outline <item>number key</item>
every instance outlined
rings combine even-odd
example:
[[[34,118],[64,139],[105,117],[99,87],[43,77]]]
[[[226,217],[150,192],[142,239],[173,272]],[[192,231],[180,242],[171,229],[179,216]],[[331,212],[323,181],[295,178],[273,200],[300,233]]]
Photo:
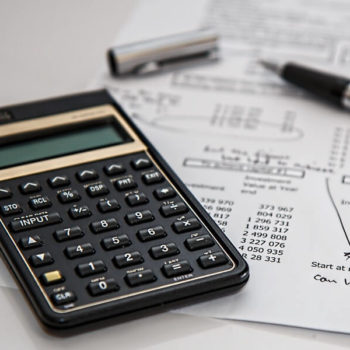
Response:
[[[127,235],[123,234],[119,234],[121,235],[118,235],[111,237],[104,238],[101,243],[101,244],[105,250],[111,250],[124,247],[129,246],[131,243]]]
[[[115,256],[113,260],[114,260],[114,262],[117,267],[121,268],[142,263],[144,260],[141,255],[140,252],[136,251],[132,252],[128,252],[124,254]]]
[[[70,240],[84,236],[84,234],[79,226],[73,226],[75,227],[71,227],[55,231],[54,236],[55,239],[59,242]]]
[[[151,211],[149,210],[142,210],[144,211],[140,211],[128,214],[125,217],[126,222],[131,225],[134,225],[146,222],[153,221],[154,219],[154,217]]]
[[[161,238],[167,236],[167,235],[163,227],[161,226],[157,226],[155,227],[151,227],[146,229],[142,229],[137,232],[137,235],[139,239],[143,242]]]
[[[115,291],[119,291],[119,287],[116,282],[113,278],[112,278],[104,280],[95,282],[90,282],[87,288],[89,292],[92,296],[96,296],[101,295]]]
[[[107,268],[105,264],[102,260],[95,260],[97,261],[92,261],[87,263],[81,264],[79,264],[76,268],[76,270],[79,276],[84,277],[100,273],[107,271]]]
[[[90,243],[86,243],[79,245],[75,246],[71,246],[66,248],[65,251],[66,256],[70,259],[72,259],[85,256],[94,254],[95,253],[95,249],[93,247]]]
[[[110,219],[105,219],[98,221],[92,222],[90,225],[91,230],[95,233],[100,233],[116,229],[120,226],[115,218],[108,218]]]
[[[160,259],[166,257],[173,256],[179,254],[180,252],[176,245],[173,243],[169,243],[167,244],[163,244],[159,246],[155,246],[150,249],[150,255],[155,259]]]

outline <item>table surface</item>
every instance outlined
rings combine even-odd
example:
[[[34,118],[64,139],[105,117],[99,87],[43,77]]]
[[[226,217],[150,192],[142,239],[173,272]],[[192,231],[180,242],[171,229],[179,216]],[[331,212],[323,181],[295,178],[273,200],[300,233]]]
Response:
[[[5,105],[53,96],[67,94],[84,90],[105,59],[104,55],[107,47],[112,43],[118,31],[127,20],[128,16],[136,5],[136,0],[92,0],[88,1],[78,0],[73,1],[63,0],[56,2],[40,0],[25,1],[15,0],[0,0],[0,74],[1,78],[0,93],[0,105]],[[347,348],[350,343],[350,336],[346,335],[273,325],[195,317],[170,313],[162,313],[118,324],[109,324],[98,329],[93,328],[67,335],[51,334],[44,330],[37,321],[21,292],[15,289],[0,287],[0,326],[1,348],[6,349],[19,349],[25,346],[26,350],[37,349],[95,349],[115,347],[126,349],[176,349],[180,348],[211,349],[219,346],[230,349],[253,349],[254,347],[276,349],[296,349],[336,349]]]

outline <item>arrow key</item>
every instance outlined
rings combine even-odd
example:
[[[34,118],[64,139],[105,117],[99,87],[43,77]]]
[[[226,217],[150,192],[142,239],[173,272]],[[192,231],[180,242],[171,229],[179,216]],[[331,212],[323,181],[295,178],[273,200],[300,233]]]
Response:
[[[131,163],[132,167],[136,170],[139,170],[151,167],[152,165],[151,161],[147,158],[140,158],[133,160]]]
[[[98,174],[97,174],[96,170],[92,169],[86,169],[81,171],[76,174],[77,177],[80,182],[86,182],[84,181],[94,180],[98,178]]]
[[[35,254],[37,255],[32,255],[29,259],[32,266],[37,267],[48,265],[53,263],[54,261],[54,260],[49,252],[43,252],[45,253]]]
[[[125,172],[126,170],[122,164],[115,163],[113,164],[109,164],[104,167],[105,174],[109,176],[121,174]]]
[[[168,186],[169,187],[165,187],[157,189],[153,192],[154,196],[159,200],[167,199],[176,196],[176,192],[175,191],[172,187]]]
[[[33,193],[38,192],[41,190],[41,186],[39,182],[35,181],[30,181],[32,182],[29,182],[22,184],[19,186],[20,190],[23,194],[29,194]]]
[[[41,246],[43,245],[43,243],[39,235],[35,235],[26,237],[20,239],[19,243],[23,250],[24,249],[29,249]]]
[[[48,184],[49,182],[50,187],[55,188],[56,188],[69,185],[70,183],[70,181],[68,177],[64,175],[60,176],[55,176],[48,179]]]
[[[10,189],[11,188],[5,187],[1,188],[0,189],[0,199],[4,199],[12,197],[12,193]]]

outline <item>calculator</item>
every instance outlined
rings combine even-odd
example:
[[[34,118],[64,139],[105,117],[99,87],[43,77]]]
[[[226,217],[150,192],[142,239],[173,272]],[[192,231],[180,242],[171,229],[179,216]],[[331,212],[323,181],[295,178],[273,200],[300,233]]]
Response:
[[[37,314],[44,324],[56,328],[66,328],[109,317],[126,315],[161,306],[223,291],[239,289],[247,282],[249,275],[248,266],[234,247],[157,151],[106,90],[100,90],[7,107],[0,109],[0,231],[1,251]]]

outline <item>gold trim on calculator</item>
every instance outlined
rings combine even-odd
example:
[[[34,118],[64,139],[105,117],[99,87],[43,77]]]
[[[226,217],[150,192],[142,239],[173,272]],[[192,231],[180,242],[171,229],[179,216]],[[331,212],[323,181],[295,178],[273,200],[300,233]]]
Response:
[[[231,271],[236,267],[235,263],[210,230],[198,216],[191,206],[185,199],[178,190],[176,186],[161,169],[158,164],[148,152],[146,146],[119,113],[111,105],[103,105],[96,107],[83,109],[72,112],[65,113],[33,119],[26,121],[22,121],[0,126],[0,132],[1,138],[4,137],[30,132],[86,122],[108,117],[114,117],[126,131],[133,140],[128,143],[94,150],[86,151],[71,155],[60,156],[47,160],[35,162],[6,169],[0,170],[0,181],[6,180],[29,175],[53,170],[90,162],[138,152],[146,152],[148,156],[153,162],[164,177],[172,186],[180,197],[192,211],[195,216],[207,230],[220,248],[225,252],[232,265],[225,270],[207,274],[203,276],[191,278],[136,292],[110,298],[104,300],[66,309],[60,309],[55,307],[31,267],[28,263],[3,221],[0,219],[1,224],[16,248],[50,307],[55,313],[67,313],[110,302],[138,295],[165,288],[224,273]]]

